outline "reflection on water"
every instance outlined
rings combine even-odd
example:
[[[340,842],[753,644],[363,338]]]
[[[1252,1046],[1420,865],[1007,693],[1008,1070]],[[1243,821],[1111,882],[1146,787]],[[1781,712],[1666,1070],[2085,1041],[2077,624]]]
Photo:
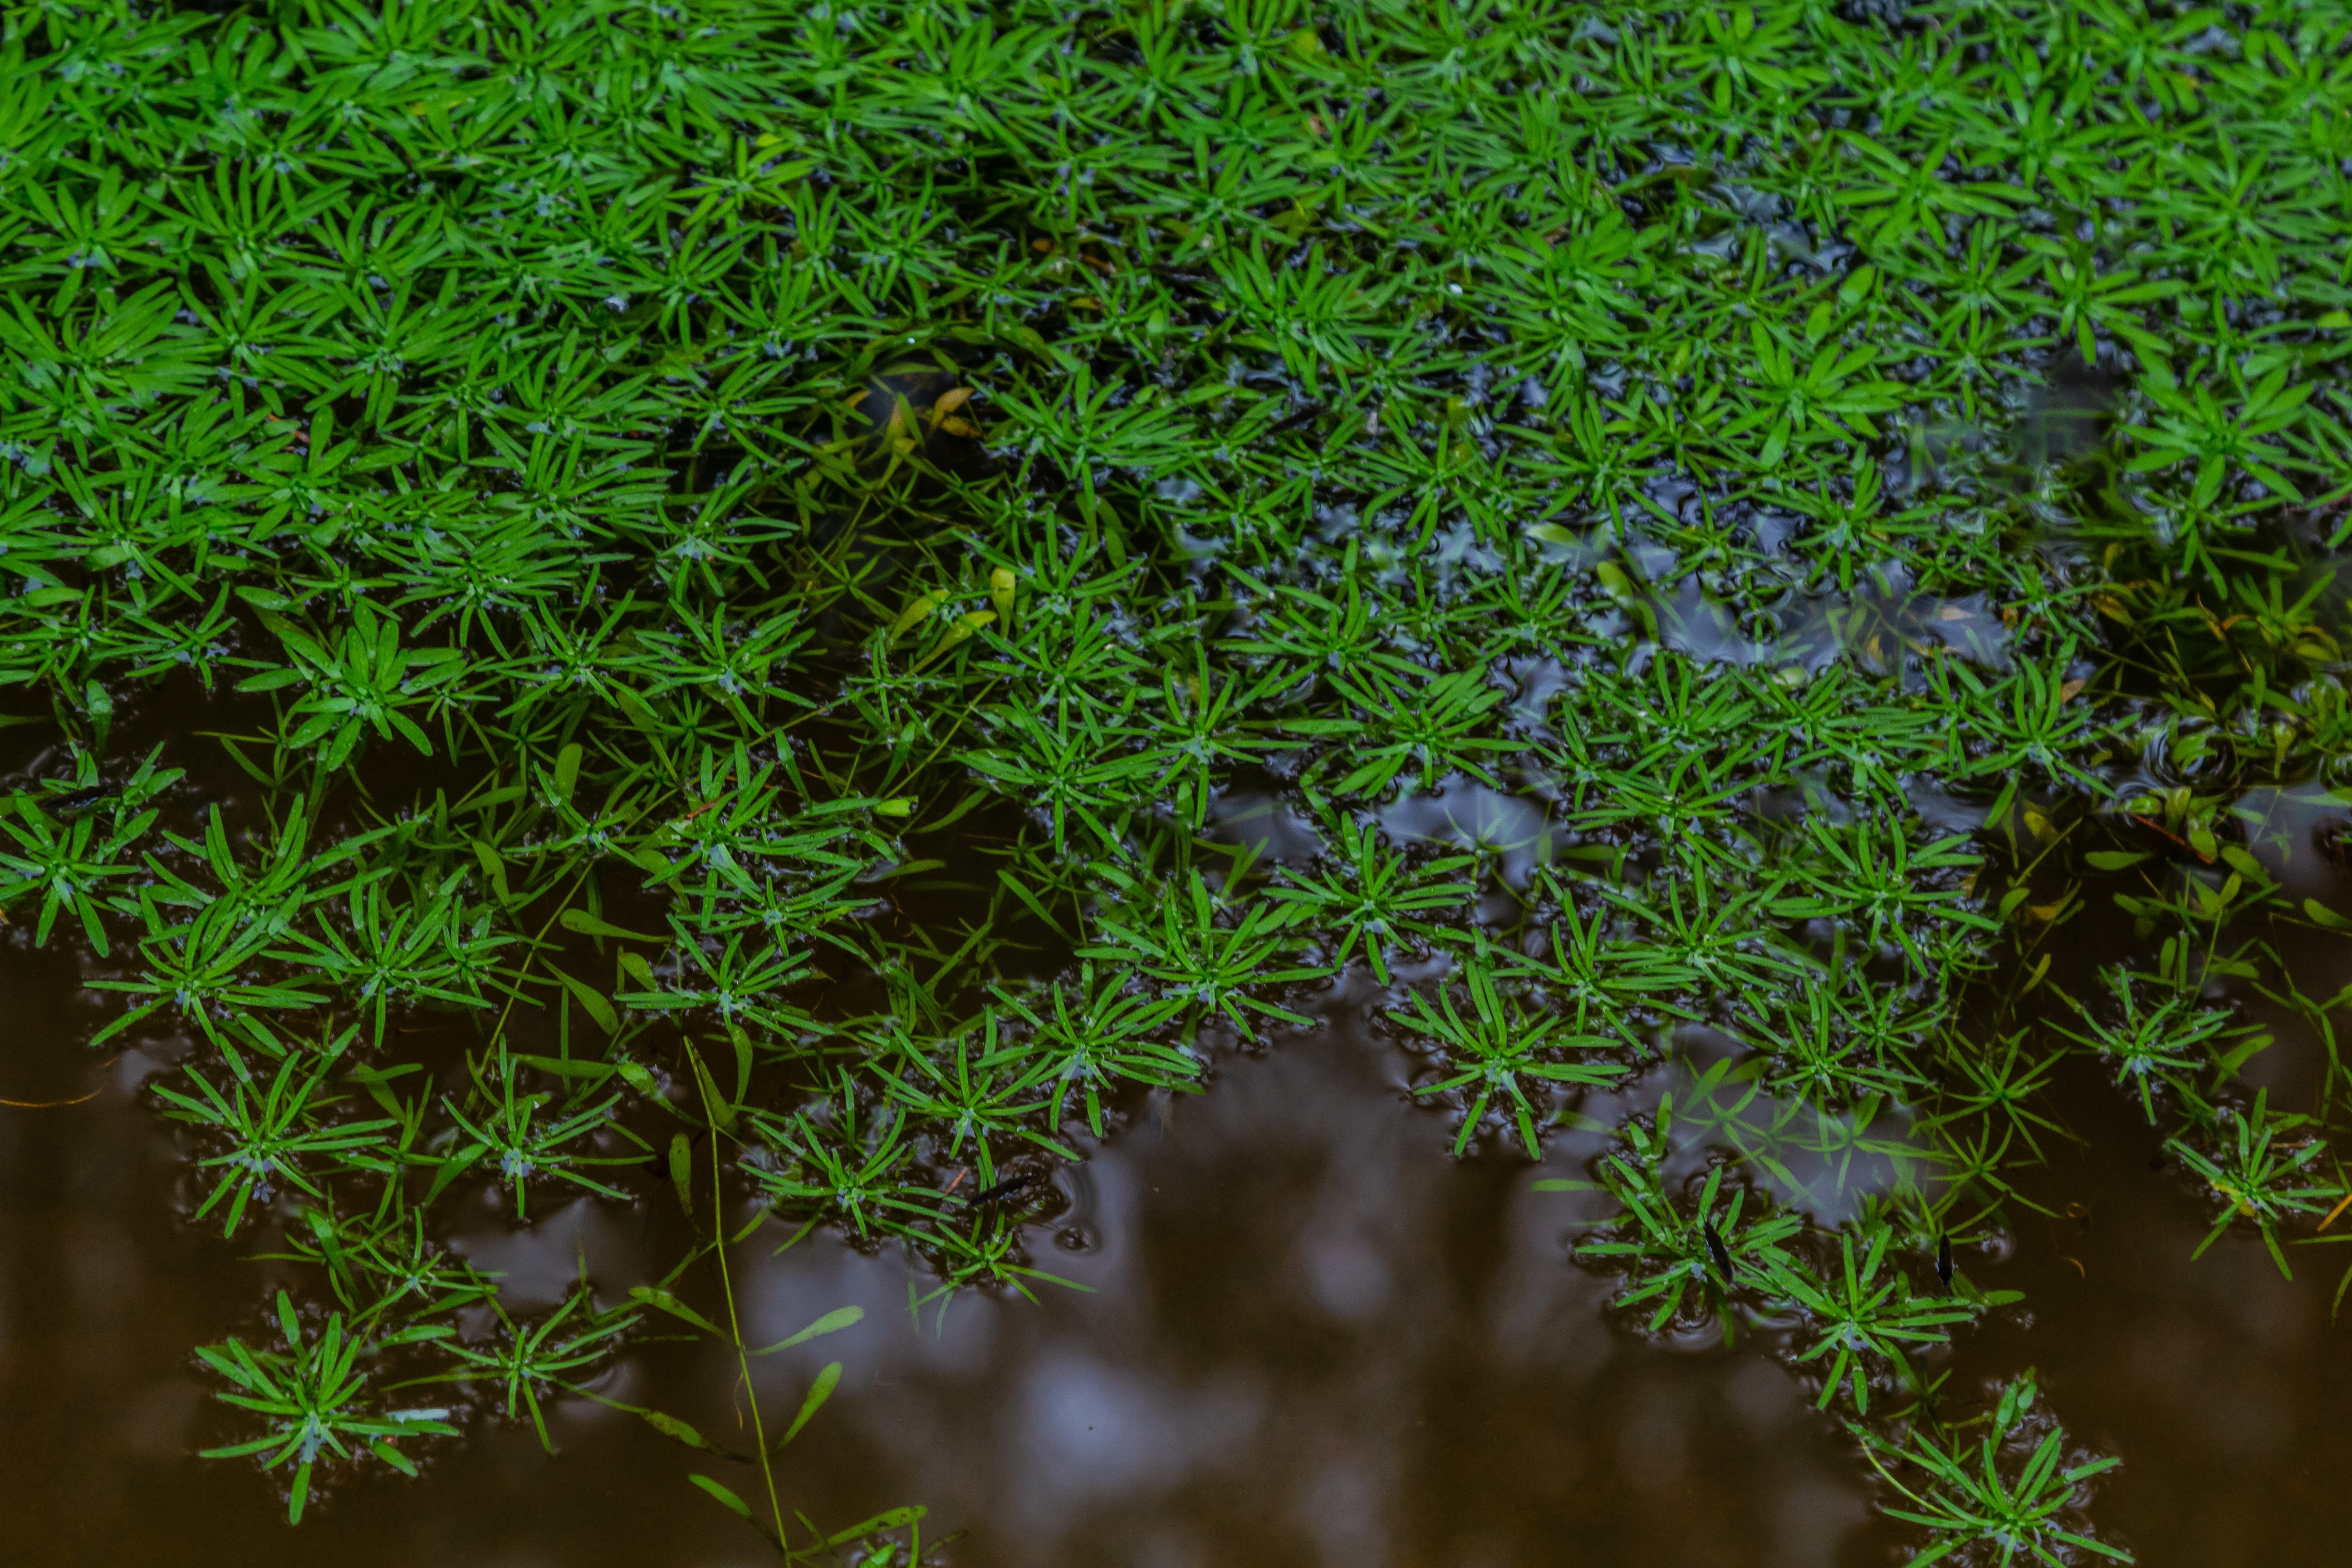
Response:
[[[1539,1173],[1517,1158],[1451,1162],[1449,1118],[1407,1101],[1407,1060],[1345,1019],[1254,1057],[1226,1057],[1206,1095],[1152,1102],[1039,1203],[1037,1264],[1090,1289],[1043,1289],[1039,1303],[971,1296],[913,1321],[903,1259],[814,1237],[776,1257],[743,1247],[737,1274],[750,1342],[768,1343],[849,1302],[866,1310],[859,1326],[755,1363],[764,1408],[789,1413],[827,1360],[847,1367],[839,1395],[786,1453],[787,1503],[830,1525],[920,1500],[945,1563],[988,1565],[1517,1565],[1572,1562],[1792,1567],[1895,1561],[1899,1532],[1870,1510],[1873,1480],[1759,1335],[1681,1348],[1636,1338],[1605,1310],[1612,1285],[1566,1259],[1581,1198],[1529,1191],[1535,1175],[1577,1174],[1601,1137],[1563,1131]],[[234,1430],[185,1347],[258,1330],[275,1267],[168,1217],[183,1168],[167,1132],[59,1028],[19,1037],[9,1098],[100,1097],[76,1107],[0,1113],[0,1460],[10,1479],[12,1563],[751,1564],[762,1549],[683,1479],[715,1464],[586,1399],[551,1402],[552,1458],[524,1425],[487,1418],[434,1457],[421,1485],[372,1473],[332,1488],[293,1532],[271,1488],[247,1467],[191,1457]],[[2034,1364],[2081,1443],[2124,1457],[2097,1503],[2102,1528],[2152,1564],[2330,1562],[2343,1536],[2352,1361],[2326,1324],[2335,1249],[2302,1248],[2288,1285],[2250,1240],[2230,1237],[2192,1266],[2205,1216],[2127,1104],[2085,1063],[2062,1081],[2056,1111],[2089,1144],[2063,1145],[2032,1196],[2063,1216],[2021,1225],[2007,1260],[1969,1265],[1986,1286],[2025,1289],[2030,1308],[1959,1342],[1956,1392]],[[529,1231],[488,1208],[457,1229],[462,1252],[505,1275],[511,1310],[543,1309],[583,1269],[611,1300],[677,1254],[682,1220],[659,1199],[631,1207],[587,1200],[549,1207]],[[596,1386],[607,1398],[673,1410],[725,1444],[744,1419],[728,1358],[706,1342],[642,1343]],[[31,1021],[65,1008],[47,969],[8,949],[6,980]],[[1656,1068],[1586,1111],[1611,1120],[1686,1079],[1688,1066]]]
[[[1344,1027],[1291,1039],[1267,1057],[1228,1058],[1208,1094],[1152,1104],[1044,1202],[1038,1262],[1090,1289],[1044,1289],[1040,1303],[970,1296],[914,1323],[903,1260],[820,1239],[738,1265],[747,1337],[767,1343],[846,1303],[866,1309],[860,1326],[757,1363],[766,1407],[789,1411],[827,1359],[846,1363],[843,1390],[786,1456],[787,1499],[831,1523],[920,1500],[960,1564],[1554,1563],[1565,1539],[1620,1563],[1831,1563],[1864,1524],[1867,1493],[1848,1453],[1780,1368],[1750,1352],[1662,1353],[1618,1333],[1602,1313],[1608,1285],[1565,1260],[1568,1205],[1531,1192],[1525,1162],[1454,1163],[1447,1120],[1408,1103],[1402,1058]],[[293,1534],[268,1487],[245,1467],[191,1458],[226,1427],[184,1347],[255,1328],[271,1276],[208,1236],[157,1220],[176,1172],[168,1139],[144,1110],[111,1095],[67,1111],[5,1113],[5,1394],[9,1409],[47,1412],[47,1430],[13,1425],[0,1448],[40,1562],[416,1562],[466,1542],[452,1562],[742,1563],[758,1543],[684,1486],[696,1459],[629,1417],[577,1398],[551,1405],[557,1458],[541,1456],[527,1426],[485,1420],[416,1486],[373,1475],[329,1492]],[[505,1275],[511,1310],[544,1308],[582,1268],[615,1297],[675,1252],[674,1215],[586,1201],[553,1205],[526,1232],[487,1209],[459,1228],[462,1252]],[[609,1398],[672,1409],[725,1443],[741,1417],[726,1359],[705,1344],[644,1345],[597,1387]]]
[[[1502,791],[1455,775],[1448,778],[1442,788],[1429,793],[1406,793],[1377,812],[1381,827],[1396,840],[1479,852],[1491,858],[1496,880],[1515,889],[1525,889],[1535,868],[1549,864],[1566,837],[1566,829],[1555,817],[1551,803],[1538,795]]]
[[[1748,1177],[1778,1205],[1828,1229],[1856,1220],[1872,1198],[1900,1187],[1902,1175],[1920,1184],[1938,1157],[1912,1137],[1909,1108],[1879,1097],[1857,1106],[1826,1109],[1802,1098],[1775,1094],[1762,1084],[1766,1060],[1740,1053],[1738,1043],[1712,1030],[1686,1026],[1671,1035],[1676,1054],[1608,1091],[1588,1094],[1579,1108],[1574,1128],[1550,1144],[1550,1163],[1563,1164],[1598,1157],[1615,1145],[1622,1125],[1632,1117],[1654,1118],[1663,1102],[1672,1105],[1666,1148],[1658,1168],[1663,1190],[1676,1194],[1703,1180],[1710,1163],[1724,1151],[1743,1156]],[[1709,1079],[1706,1068],[1728,1056],[1739,1065]]]
[[[2162,1140],[2088,1062],[2069,1063],[2057,1097],[2071,1128],[2088,1143],[2057,1149],[2033,1195],[2059,1213],[2021,1225],[2010,1265],[1979,1271],[2030,1292],[2029,1318],[1987,1330],[1979,1347],[1984,1360],[2042,1366],[2077,1439],[2126,1458],[2100,1489],[2095,1511],[2151,1568],[2173,1563],[2211,1568],[2340,1562],[2352,1533],[2352,1506],[2342,1485],[2352,1460],[2343,1414],[2352,1404],[2352,1327],[2330,1328],[2327,1302],[2348,1256],[2338,1247],[2294,1249],[2294,1282],[2283,1280],[2251,1232],[2234,1232],[2192,1263],[2209,1213],[2177,1170],[2155,1168]]]
[[[977,1564],[1552,1563],[1569,1538],[1612,1563],[1831,1563],[1865,1518],[1865,1491],[1844,1448],[1777,1365],[1747,1353],[1663,1354],[1615,1332],[1602,1314],[1609,1286],[1565,1261],[1570,1206],[1529,1188],[1524,1162],[1453,1164],[1445,1121],[1405,1103],[1399,1058],[1342,1028],[1286,1043],[1267,1058],[1229,1060],[1206,1097],[1181,1100],[1101,1152],[1087,1166],[1091,1189],[1062,1217],[1092,1239],[1050,1264],[1094,1293],[1049,1292],[1041,1304],[967,1300],[937,1334],[910,1329],[896,1258],[814,1264],[789,1254],[756,1281],[763,1321],[786,1330],[850,1299],[872,1314],[856,1354],[872,1367],[833,1441],[795,1457],[794,1494],[835,1497],[847,1513],[913,1495],[971,1530],[955,1560]],[[784,1398],[835,1351],[813,1344],[775,1394]],[[1655,1505],[1672,1500],[1674,1530],[1662,1532]]]

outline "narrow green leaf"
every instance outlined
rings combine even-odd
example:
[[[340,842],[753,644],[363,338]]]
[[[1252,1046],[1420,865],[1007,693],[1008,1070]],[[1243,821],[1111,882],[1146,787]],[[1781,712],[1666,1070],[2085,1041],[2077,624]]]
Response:
[[[719,1451],[690,1425],[680,1419],[659,1411],[639,1408],[635,1413],[649,1426],[657,1431],[690,1447],[713,1452]]]
[[[574,908],[564,910],[558,918],[562,928],[576,934],[665,943],[671,940],[667,935],[658,935],[630,931],[610,923],[586,910]]]
[[[495,848],[481,839],[470,840],[471,850],[492,887],[499,904],[511,904],[512,897],[508,885],[505,862]]]
[[[842,1363],[835,1361],[823,1368],[813,1384],[797,1415],[785,1433],[772,1447],[771,1452],[779,1451],[791,1442],[829,1399],[839,1383],[843,1369]]]
[[[553,796],[558,802],[570,803],[575,791],[583,753],[582,745],[575,742],[568,743],[559,752],[553,771]]]
[[[763,1355],[784,1350],[820,1337],[852,1326],[863,1321],[865,1315],[862,1307],[853,1305],[836,1309],[825,1314],[792,1336],[751,1352],[756,1355]]]
[[[639,1286],[632,1288],[629,1294],[632,1299],[680,1319],[715,1336],[725,1337],[714,1323],[686,1304],[666,1288]]]
[[[2305,898],[2303,904],[2305,914],[2316,924],[2326,929],[2340,931],[2352,931],[2352,920],[2332,910],[2314,898]]]
[[[751,1517],[750,1508],[733,1490],[709,1476],[696,1473],[689,1475],[688,1479],[720,1503],[737,1514],[748,1520]]]
[[[692,1157],[690,1142],[685,1132],[673,1133],[668,1149],[667,1161],[669,1173],[683,1211],[690,1216],[693,1211],[692,1190]]]
[[[737,1081],[733,1103],[739,1107],[747,1101],[753,1064],[753,1048],[747,1032],[740,1027],[730,1026],[729,1034],[735,1051],[737,1072]]]
[[[370,1451],[382,1461],[410,1479],[417,1478],[418,1471],[414,1462],[382,1439],[370,1443]]]
[[[588,985],[562,970],[551,964],[548,969],[601,1030],[609,1037],[617,1033],[619,1026],[617,1017],[608,1001]]]
[[[928,1509],[919,1505],[898,1507],[845,1529],[826,1540],[825,1546],[832,1547],[860,1541],[878,1531],[903,1528],[918,1522],[928,1516]]]

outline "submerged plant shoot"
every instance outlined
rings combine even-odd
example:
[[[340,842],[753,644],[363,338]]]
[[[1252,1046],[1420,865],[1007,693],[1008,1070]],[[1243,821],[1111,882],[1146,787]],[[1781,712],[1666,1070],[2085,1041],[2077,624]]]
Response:
[[[11,5],[0,25],[1,908],[20,1026],[0,1064],[7,1184],[35,1194],[33,1154],[124,1100],[171,1163],[150,1205],[218,1279],[174,1349],[205,1488],[280,1509],[276,1562],[380,1493],[426,1517],[485,1444],[562,1496],[566,1422],[621,1423],[659,1450],[577,1508],[718,1526],[735,1563],[1193,1562],[1109,1531],[1066,1560],[912,1490],[849,1507],[809,1480],[857,1406],[934,1419],[877,1361],[885,1340],[1126,1310],[1084,1272],[1122,1148],[1330,1037],[1391,1076],[1358,1094],[1374,1133],[1320,1144],[1318,1067],[1249,1135],[1268,1161],[1359,1161],[1352,1182],[1486,1182],[1552,1248],[1530,1290],[1596,1289],[1595,1311],[1504,1334],[1770,1378],[1871,1517],[1864,1561],[2032,1564],[2168,1559],[2101,1510],[2151,1433],[2070,1415],[2070,1368],[2007,1260],[2031,1244],[2080,1273],[2085,1171],[2151,1166],[2219,1300],[2279,1283],[2323,1320],[2349,1289],[2352,971],[2352,13],[2315,0],[1867,0],[1653,6],[1496,0],[1121,0],[1118,4],[299,0],[204,5]],[[1236,1535],[1205,1561],[1557,1562],[1559,1552],[1399,1535],[1370,1484],[1317,1507],[1323,1558]],[[1108,1499],[1158,1487],[1149,1421],[1028,1453],[1011,1490],[1083,1470]],[[817,1291],[887,1263],[906,1284],[895,1311],[837,1297],[782,1323],[761,1293],[787,1269]],[[1341,1316],[1378,1279],[1326,1236],[1318,1286]],[[1171,1220],[1239,1247],[1245,1194]]]

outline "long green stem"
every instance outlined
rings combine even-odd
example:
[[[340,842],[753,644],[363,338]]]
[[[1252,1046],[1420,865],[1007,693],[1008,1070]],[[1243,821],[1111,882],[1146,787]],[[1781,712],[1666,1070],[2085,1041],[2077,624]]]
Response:
[[[718,1115],[708,1074],[698,1069],[694,1075],[710,1130],[713,1183],[710,1209],[713,1226],[713,1247],[718,1262],[728,1316],[729,1333],[738,1358],[740,1373],[750,1405],[755,1447],[774,1522],[775,1537],[780,1551],[785,1551],[786,1535],[756,1389],[752,1382],[726,1257],[725,1218],[722,1200],[723,1177]]]
[[[509,986],[508,1000],[499,1016],[489,1044],[495,1048],[501,1041],[514,1005],[522,996],[522,987],[530,971],[542,955],[545,938],[585,883],[587,877],[584,873],[574,879],[573,884],[531,940],[529,952]]]

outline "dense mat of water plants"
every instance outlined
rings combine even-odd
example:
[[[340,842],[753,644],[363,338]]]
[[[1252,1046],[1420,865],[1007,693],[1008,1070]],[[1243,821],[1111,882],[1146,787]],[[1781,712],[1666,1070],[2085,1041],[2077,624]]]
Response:
[[[184,1126],[188,1219],[291,1264],[301,1285],[196,1351],[295,1520],[353,1466],[410,1471],[476,1421],[533,1422],[647,1335],[714,1335],[744,1359],[726,1263],[817,1226],[918,1260],[925,1322],[967,1290],[1052,1289],[1039,1178],[1236,1041],[1278,1040],[1336,986],[1368,987],[1465,1152],[1534,1155],[1645,1068],[1685,1063],[1670,1096],[1612,1096],[1580,1259],[1618,1279],[1627,1332],[1671,1337],[1769,1329],[1931,1559],[2102,1554],[2084,1453],[2035,1383],[1969,1373],[1970,1327],[2018,1305],[1968,1274],[2030,1203],[2014,1183],[2068,1135],[2037,1098],[2066,1054],[2099,1058],[2185,1173],[2180,1197],[2302,1268],[2347,1197],[2334,1007],[2280,957],[2352,919],[2284,890],[2287,867],[2336,848],[2279,832],[2262,790],[2326,791],[2352,749],[2335,553],[2352,531],[2344,356],[2352,340],[2352,24],[2330,5],[1304,4],[279,4],[12,7],[0,52],[0,674],[24,766],[0,844],[9,936],[72,952],[92,993],[90,1047],[151,1057],[153,1111]],[[579,1194],[688,1213],[703,1236],[667,1281],[518,1317],[446,1241],[461,1205],[530,1215]],[[792,1554],[920,1558],[920,1506],[856,1524],[775,1489],[770,1455],[818,1440],[833,1368],[798,1409],[754,1409],[749,1454],[651,1407],[636,1413],[701,1455],[694,1482]],[[2272,1042],[2239,1006],[2257,990],[2307,1020],[2326,1054],[2317,1099],[2276,1103],[2241,1074]],[[2077,921],[2137,926],[2129,962],[2052,973]]]

